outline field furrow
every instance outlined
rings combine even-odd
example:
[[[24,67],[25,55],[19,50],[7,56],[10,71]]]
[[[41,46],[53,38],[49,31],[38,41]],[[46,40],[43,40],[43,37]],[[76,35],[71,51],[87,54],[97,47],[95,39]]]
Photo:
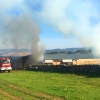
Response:
[[[1,92],[5,95],[9,97],[11,99],[7,99],[10,100],[12,99],[13,100],[42,100],[40,99],[45,100],[64,100],[58,97],[51,96],[44,93],[33,91],[29,90],[25,88],[20,87],[15,85],[3,80],[2,82],[2,86],[0,86],[0,88],[3,90],[0,90],[0,92]]]
[[[29,71],[13,71],[10,73],[1,73],[0,76],[0,100],[100,100],[100,74],[94,73],[53,73],[47,72]]]
[[[16,96],[12,95],[11,94],[6,92],[6,91],[0,89],[0,95],[1,93],[4,97],[3,96],[4,100],[22,100],[22,99]]]

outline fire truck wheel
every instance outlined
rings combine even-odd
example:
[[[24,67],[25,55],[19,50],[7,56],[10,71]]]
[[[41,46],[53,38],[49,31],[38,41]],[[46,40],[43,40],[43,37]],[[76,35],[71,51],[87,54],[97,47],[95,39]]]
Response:
[[[10,73],[10,70],[7,71]]]

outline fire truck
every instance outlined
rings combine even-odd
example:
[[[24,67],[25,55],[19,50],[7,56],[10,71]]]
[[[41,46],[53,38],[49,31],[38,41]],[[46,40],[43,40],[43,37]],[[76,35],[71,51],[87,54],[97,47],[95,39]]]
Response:
[[[10,59],[11,58],[3,57],[5,58],[0,58],[0,72],[5,72],[6,71],[10,72],[12,69],[12,65]]]

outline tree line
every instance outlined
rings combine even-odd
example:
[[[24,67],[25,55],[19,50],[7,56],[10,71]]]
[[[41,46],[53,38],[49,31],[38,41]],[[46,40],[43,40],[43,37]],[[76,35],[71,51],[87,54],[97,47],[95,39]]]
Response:
[[[55,51],[49,52],[51,51],[47,52],[45,53],[47,54],[62,54],[66,53],[67,54],[89,54],[93,51],[89,50],[79,49],[81,50],[71,51]]]

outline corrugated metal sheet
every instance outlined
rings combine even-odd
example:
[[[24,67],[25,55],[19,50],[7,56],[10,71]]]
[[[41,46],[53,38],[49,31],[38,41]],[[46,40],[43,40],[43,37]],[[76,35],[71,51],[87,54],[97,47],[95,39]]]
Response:
[[[94,58],[92,54],[45,54],[44,57],[46,59],[81,59],[90,58],[88,59],[93,58]]]
[[[72,59],[62,59],[62,61],[63,63],[68,62],[72,62]]]

